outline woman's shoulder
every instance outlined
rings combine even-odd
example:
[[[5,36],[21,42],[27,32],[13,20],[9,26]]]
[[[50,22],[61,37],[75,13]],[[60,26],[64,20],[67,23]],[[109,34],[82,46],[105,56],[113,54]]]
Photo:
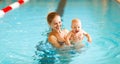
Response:
[[[49,41],[53,40],[51,39],[56,39],[56,37],[54,33],[52,32],[50,32],[48,38]]]
[[[56,35],[52,32],[50,32],[49,35],[49,37],[52,36]]]

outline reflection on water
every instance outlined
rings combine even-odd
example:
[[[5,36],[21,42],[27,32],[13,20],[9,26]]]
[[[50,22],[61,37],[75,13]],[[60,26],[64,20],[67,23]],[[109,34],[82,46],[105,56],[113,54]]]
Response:
[[[50,48],[50,46],[48,46],[48,44],[44,42],[43,44],[43,41],[39,42],[39,43],[36,47],[37,51],[35,52],[36,56],[37,57],[39,57],[35,59],[38,60],[38,63],[45,64],[47,63],[52,64],[53,62],[53,64],[57,61],[54,60],[56,60],[55,55],[56,54],[54,50],[55,49]]]
[[[41,41],[37,44],[39,45],[36,45],[35,58],[36,61],[37,59],[38,64],[40,63],[43,64],[68,64],[73,60],[71,59],[75,57],[75,56],[80,54],[81,53],[83,52],[81,50],[77,51],[79,50],[76,51],[76,49],[70,48],[68,47],[67,49],[67,47],[63,49],[57,49],[54,47],[50,45],[52,44],[49,44],[47,40],[45,41]]]
[[[36,46],[36,52],[35,50],[34,61],[35,59],[38,63],[39,64],[68,64],[73,60],[71,59],[75,57],[75,56],[80,54],[81,52],[82,54],[82,50],[80,49],[76,49],[73,47],[67,47],[58,49],[54,47],[48,42],[47,37],[49,31],[45,32],[42,32],[44,33],[40,35],[43,36],[43,40],[42,38],[40,42],[38,42],[38,44]],[[83,52],[85,50],[84,48]]]

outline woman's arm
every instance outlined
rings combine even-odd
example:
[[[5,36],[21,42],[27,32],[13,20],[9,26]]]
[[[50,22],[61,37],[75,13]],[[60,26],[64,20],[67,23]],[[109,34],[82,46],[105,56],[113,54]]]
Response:
[[[62,46],[58,43],[57,39],[54,35],[50,35],[48,38],[48,40],[53,46],[57,48],[61,48]]]
[[[66,46],[67,45],[71,45],[69,40],[70,36],[69,38],[70,35],[68,30],[66,29],[63,30],[65,35],[64,36]]]
[[[66,37],[65,40],[66,45],[70,45],[69,46],[71,45],[69,38],[70,40],[71,32],[69,32]]]

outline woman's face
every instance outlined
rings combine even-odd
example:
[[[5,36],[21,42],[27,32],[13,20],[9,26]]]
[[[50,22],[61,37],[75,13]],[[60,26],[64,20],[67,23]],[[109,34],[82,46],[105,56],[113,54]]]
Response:
[[[50,25],[52,29],[57,31],[61,30],[61,26],[62,24],[60,16],[55,16],[55,17],[52,21]]]

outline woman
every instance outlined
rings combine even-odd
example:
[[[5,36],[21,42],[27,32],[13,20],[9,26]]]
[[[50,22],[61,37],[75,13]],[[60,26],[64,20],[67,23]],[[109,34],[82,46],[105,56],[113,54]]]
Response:
[[[62,48],[64,45],[66,36],[67,36],[68,31],[66,29],[62,30],[61,28],[62,24],[60,15],[59,14],[55,12],[50,12],[52,13],[49,13],[47,17],[47,21],[52,30],[49,34],[48,39],[48,40],[54,47],[58,48]]]

